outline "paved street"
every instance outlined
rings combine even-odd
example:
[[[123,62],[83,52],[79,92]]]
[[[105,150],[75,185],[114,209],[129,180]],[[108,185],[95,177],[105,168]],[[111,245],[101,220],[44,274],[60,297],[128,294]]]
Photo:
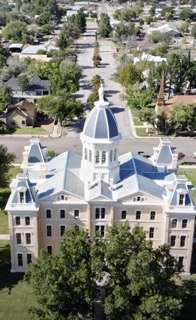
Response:
[[[83,77],[81,81],[81,88],[77,94],[84,103],[90,93],[89,82],[95,74],[99,74],[104,79],[106,95],[113,105],[113,110],[117,118],[119,129],[122,134],[122,142],[119,147],[120,154],[131,150],[132,152],[144,151],[147,155],[152,153],[152,148],[158,144],[159,139],[155,138],[135,138],[132,133],[128,111],[123,107],[123,103],[120,98],[121,89],[118,83],[114,82],[112,78],[116,68],[116,63],[113,55],[114,51],[113,43],[109,40],[103,40],[99,41],[100,45],[100,52],[102,59],[102,66],[99,68],[94,68],[92,63],[93,47],[95,39],[95,26],[90,25],[87,30],[86,34],[78,40],[78,46],[79,50],[78,61],[83,70]],[[60,138],[55,139],[51,138],[41,138],[42,143],[48,147],[48,149],[52,149],[59,153],[68,150],[73,150],[81,152],[81,146],[79,136],[81,127],[75,126],[77,127],[71,127],[66,135]],[[182,159],[182,161],[194,161],[193,156],[193,152],[196,151],[196,138],[171,138],[173,144],[177,149],[177,151],[186,154],[186,158]],[[22,158],[23,147],[29,143],[29,138],[22,137],[18,138],[13,137],[4,137],[0,136],[0,144],[6,145],[10,151],[16,153],[16,162],[20,162]]]

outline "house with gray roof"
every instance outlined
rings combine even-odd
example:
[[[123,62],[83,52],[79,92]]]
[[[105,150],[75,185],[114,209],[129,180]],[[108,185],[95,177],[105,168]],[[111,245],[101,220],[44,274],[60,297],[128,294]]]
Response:
[[[11,93],[13,100],[18,101],[22,99],[27,99],[33,101],[33,102],[40,98],[44,96],[49,95],[50,89],[50,85],[48,80],[42,79],[38,76],[34,76],[29,82],[25,88],[24,89],[17,78],[13,76],[13,77],[9,79],[6,83],[6,85],[11,91]]]
[[[29,264],[39,256],[39,251],[43,250],[51,254],[57,251],[65,229],[74,227],[87,229],[92,238],[98,233],[103,237],[107,231],[107,227],[127,221],[132,228],[139,225],[144,229],[147,238],[155,248],[165,244],[170,245],[170,252],[177,260],[181,271],[188,274],[191,272],[191,261],[194,236],[196,209],[191,195],[192,187],[186,177],[177,175],[178,155],[169,140],[161,140],[159,145],[155,147],[150,158],[146,158],[130,151],[120,156],[118,149],[121,137],[116,119],[108,102],[104,98],[104,93],[102,85],[99,90],[99,100],[95,102],[95,106],[88,115],[81,134],[82,154],[78,154],[72,151],[66,151],[51,159],[48,156],[46,147],[42,146],[38,139],[32,139],[29,146],[25,147],[21,167],[23,173],[17,176],[11,183],[11,193],[5,209],[8,213],[11,244],[11,272],[25,272]]]

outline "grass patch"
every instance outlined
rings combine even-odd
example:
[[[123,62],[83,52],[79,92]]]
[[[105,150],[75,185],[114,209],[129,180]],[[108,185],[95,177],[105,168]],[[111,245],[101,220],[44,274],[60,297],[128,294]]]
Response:
[[[30,319],[29,310],[30,307],[33,306],[35,299],[33,295],[32,290],[30,286],[24,279],[24,275],[18,273],[10,274],[10,249],[8,241],[0,241],[0,320],[5,320],[3,319],[10,320],[14,319],[17,320],[25,320]]]
[[[36,134],[47,134],[47,131],[41,127],[26,127],[22,128],[17,128],[14,133],[17,134],[33,134],[31,135]]]
[[[133,119],[135,127],[136,126],[144,125],[143,124],[143,123],[139,118],[134,116]]]
[[[0,188],[0,234],[7,234],[8,232],[8,219],[7,214],[4,209],[6,205],[10,192],[10,191],[9,187],[5,188]],[[9,170],[7,178],[9,183],[14,177],[15,177],[20,170],[20,168],[18,167],[11,167]]]

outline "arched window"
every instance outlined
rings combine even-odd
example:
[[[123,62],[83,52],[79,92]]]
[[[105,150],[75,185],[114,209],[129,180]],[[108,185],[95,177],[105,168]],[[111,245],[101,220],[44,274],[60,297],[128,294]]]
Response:
[[[117,150],[115,148],[114,153],[114,161],[116,161],[117,154]]]
[[[102,164],[106,162],[106,151],[102,151]]]
[[[84,151],[84,155],[86,161],[87,159],[87,149],[85,147]]]
[[[89,150],[89,160],[91,163],[92,159],[92,152],[93,151]]]
[[[100,159],[100,156],[99,151],[96,151],[95,160],[96,163],[99,163]]]
[[[113,160],[113,151],[111,149],[110,154],[110,162],[114,161]]]

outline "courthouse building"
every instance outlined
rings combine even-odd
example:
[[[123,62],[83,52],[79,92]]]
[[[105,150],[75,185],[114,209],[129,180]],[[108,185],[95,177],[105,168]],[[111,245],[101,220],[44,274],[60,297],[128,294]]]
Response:
[[[50,160],[47,155],[47,149],[40,144],[39,140],[32,139],[29,146],[25,147],[21,166],[23,173],[18,175],[11,183],[11,193],[6,208],[8,213],[11,244],[11,272],[25,272],[28,266],[39,254],[41,249],[51,254],[57,250],[65,230],[73,225],[87,230],[92,238],[98,231],[103,236],[107,231],[107,227],[128,221],[131,228],[138,225],[144,228],[147,239],[151,240],[155,248],[165,243],[171,245],[171,253],[179,262],[186,274],[190,272],[196,210],[191,195],[192,186],[185,176],[176,176],[178,155],[169,140],[161,141],[159,146],[155,147],[149,159],[130,152],[119,156],[118,148],[121,137],[115,117],[104,97],[103,88],[99,88],[99,99],[87,118],[81,135],[82,155],[70,151],[66,151]]]

